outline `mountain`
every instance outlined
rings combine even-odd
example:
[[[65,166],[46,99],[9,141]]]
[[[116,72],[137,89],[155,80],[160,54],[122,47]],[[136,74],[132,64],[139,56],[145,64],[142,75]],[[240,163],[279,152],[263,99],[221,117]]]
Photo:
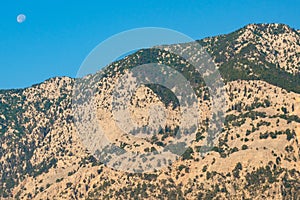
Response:
[[[283,24],[250,24],[232,33],[195,41],[206,50],[219,70],[225,85],[225,120],[216,141],[211,149],[203,154],[204,141],[210,136],[208,123],[212,110],[211,96],[208,91],[206,83],[199,73],[184,59],[165,50],[156,48],[142,49],[108,66],[102,78],[98,80],[101,74],[90,75],[79,81],[68,77],[54,78],[28,88],[15,90],[0,90],[0,199],[178,199],[300,199],[300,153],[299,149],[300,131],[300,32]],[[134,94],[129,103],[131,116],[141,125],[148,124],[150,118],[146,111],[153,106],[164,107],[168,114],[165,127],[156,135],[147,139],[137,139],[121,134],[112,116],[111,101],[117,80],[123,74],[136,66],[148,63],[159,63],[168,65],[182,74],[190,83],[197,96],[199,109],[199,126],[195,132],[195,136],[186,150],[176,161],[159,170],[142,173],[127,172],[109,167],[95,157],[87,148],[77,131],[93,131],[87,126],[78,127],[72,108],[74,86],[89,82],[88,87],[94,87],[97,113],[92,120],[97,120],[102,127],[119,148],[129,152],[148,153],[166,146],[174,137],[174,133],[180,124],[180,105],[168,89],[149,84],[141,86]],[[75,97],[75,101],[82,100],[79,92]],[[184,48],[192,48],[193,43],[187,43]],[[171,49],[179,45],[165,45]]]

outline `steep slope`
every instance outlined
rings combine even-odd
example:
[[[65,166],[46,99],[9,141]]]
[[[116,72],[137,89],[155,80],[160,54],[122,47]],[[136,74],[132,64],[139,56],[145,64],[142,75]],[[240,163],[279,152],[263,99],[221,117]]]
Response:
[[[168,114],[167,124],[157,136],[146,140],[132,140],[128,136],[119,134],[116,125],[111,117],[110,100],[117,78],[135,66],[151,62],[167,64],[180,72],[189,80],[198,97],[199,102],[200,124],[193,142],[179,160],[160,170],[149,173],[130,173],[109,168],[94,158],[82,143],[73,120],[71,105],[74,80],[65,77],[50,79],[41,84],[22,90],[0,91],[0,140],[1,144],[0,155],[0,194],[3,198],[32,199],[145,199],[263,199],[299,199],[300,154],[299,150],[300,128],[300,77],[299,70],[300,48],[300,37],[299,32],[285,25],[279,24],[251,24],[233,33],[205,39],[198,41],[211,55],[219,69],[226,85],[226,119],[220,136],[211,151],[203,155],[200,151],[207,134],[207,124],[211,111],[211,100],[202,78],[187,61],[164,50],[152,49],[143,49],[107,67],[105,75],[97,84],[97,110],[99,123],[106,127],[116,144],[128,151],[147,152],[153,148],[158,149],[168,141],[178,125],[179,109],[178,103],[167,90],[153,85],[145,85],[136,92],[130,103],[131,114],[139,124],[148,124],[149,118],[146,111],[153,105],[165,107]],[[100,74],[86,78],[92,82]]]
[[[71,105],[68,96],[69,96],[71,79],[65,79],[55,78],[44,82],[44,83],[22,90],[1,91],[1,135],[0,140],[2,145],[1,152],[1,175],[0,190],[2,195],[6,196],[10,194],[10,190],[28,175],[36,176],[54,165],[57,160],[54,158],[49,158],[47,161],[46,158],[40,158],[45,160],[37,166],[32,162],[30,161],[36,148],[42,147],[43,138],[46,136],[56,123],[63,123],[65,120],[70,122],[71,118],[70,113],[65,112],[61,112]]]

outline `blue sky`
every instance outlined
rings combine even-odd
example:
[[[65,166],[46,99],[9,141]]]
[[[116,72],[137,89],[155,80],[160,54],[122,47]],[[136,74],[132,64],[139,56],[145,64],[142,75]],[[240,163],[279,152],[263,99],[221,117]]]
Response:
[[[218,1],[198,1],[194,0],[186,1],[166,0],[110,1],[90,0],[86,1],[72,0],[1,0],[0,11],[0,88],[2,89],[26,87],[54,76],[66,76],[75,77],[78,70],[84,59],[95,46],[104,40],[113,35],[126,30],[142,27],[162,27],[177,30],[195,39],[199,39],[220,34],[228,33],[251,23],[285,23],[296,29],[300,29],[300,1]],[[20,24],[16,20],[17,15],[22,13],[26,15],[26,21]]]

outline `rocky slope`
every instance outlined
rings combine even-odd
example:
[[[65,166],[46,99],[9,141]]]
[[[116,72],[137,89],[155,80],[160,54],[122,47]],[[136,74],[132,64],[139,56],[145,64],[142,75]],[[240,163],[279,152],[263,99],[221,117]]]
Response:
[[[49,79],[43,83],[22,90],[0,90],[0,197],[6,199],[187,199],[300,199],[300,154],[299,150],[300,132],[300,32],[282,24],[251,24],[230,34],[218,36],[197,41],[207,50],[221,73],[225,83],[226,94],[225,98],[227,103],[225,121],[222,127],[222,131],[212,149],[204,154],[201,150],[204,140],[208,137],[207,126],[211,112],[211,99],[202,78],[193,70],[187,61],[166,51],[157,49],[143,49],[107,67],[106,76],[99,81],[96,87],[97,95],[97,119],[107,132],[116,145],[127,151],[136,151],[144,153],[160,148],[172,139],[172,134],[176,129],[180,115],[178,103],[168,91],[152,85],[145,85],[138,89],[129,103],[131,115],[140,126],[149,123],[150,118],[146,111],[152,106],[164,107],[168,116],[166,126],[155,137],[137,140],[120,133],[111,116],[111,107],[110,100],[117,78],[135,66],[147,63],[161,63],[171,66],[183,74],[190,82],[197,94],[199,110],[199,124],[194,138],[189,147],[179,159],[162,169],[145,173],[133,173],[112,169],[93,157],[86,148],[77,132],[78,128],[75,124],[71,106],[74,80],[66,77]],[[86,78],[92,82],[97,75]]]

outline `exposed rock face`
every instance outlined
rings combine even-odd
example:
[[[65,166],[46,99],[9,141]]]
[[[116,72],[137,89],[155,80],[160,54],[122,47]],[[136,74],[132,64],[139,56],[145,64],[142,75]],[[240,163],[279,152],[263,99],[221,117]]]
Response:
[[[191,83],[198,97],[199,115],[199,122],[193,142],[184,154],[178,160],[167,167],[150,173],[130,173],[109,168],[91,155],[79,136],[74,122],[71,104],[74,80],[66,77],[50,79],[41,84],[20,90],[0,90],[0,198],[34,199],[195,199],[300,199],[300,154],[299,150],[300,128],[300,76],[299,72],[300,52],[300,33],[283,24],[251,24],[233,33],[205,39],[198,41],[211,55],[219,69],[226,85],[226,120],[212,150],[202,155],[199,150],[207,136],[207,123],[211,116],[211,100],[203,81],[196,73],[187,73],[192,71],[189,64],[182,59],[163,50],[145,49],[112,64],[107,68],[106,75],[97,85],[97,119],[109,134],[110,140],[126,151],[137,151],[142,153],[161,148],[172,138],[172,134],[180,123],[180,107],[172,96],[164,97],[164,91],[152,86],[143,86],[138,89],[128,104],[132,118],[140,125],[147,125],[151,119],[147,111],[152,106],[164,107],[167,118],[165,128],[154,137],[143,139],[123,134],[115,124],[111,111],[111,93],[118,77],[129,68],[145,63],[154,62],[169,65],[181,72]],[[95,81],[97,74],[86,79]]]

